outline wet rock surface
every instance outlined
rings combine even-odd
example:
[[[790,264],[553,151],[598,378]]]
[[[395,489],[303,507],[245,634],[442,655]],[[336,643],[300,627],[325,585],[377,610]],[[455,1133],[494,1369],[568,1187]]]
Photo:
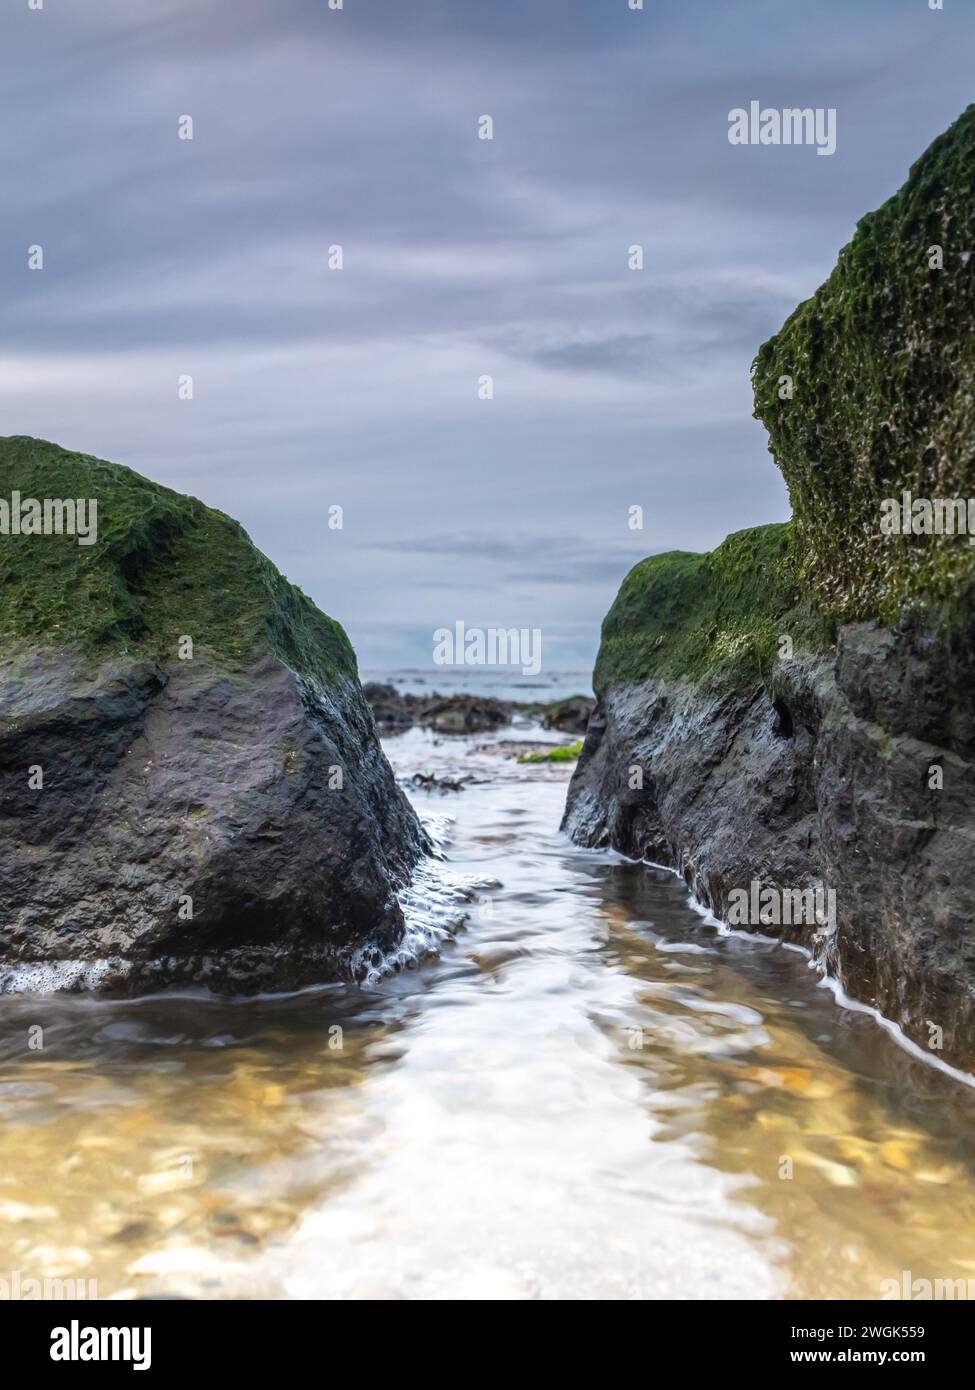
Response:
[[[975,1069],[975,889],[970,868],[975,840],[975,581],[975,554],[965,534],[881,529],[883,499],[971,497],[975,492],[975,396],[972,391],[973,283],[969,260],[975,161],[975,107],[971,107],[919,158],[900,192],[862,220],[830,278],[757,353],[754,369],[756,415],[768,425],[771,449],[789,487],[793,521],[735,533],[707,556],[675,552],[649,557],[632,570],[605,622],[595,681],[599,698],[569,792],[564,827],[583,845],[606,845],[677,868],[700,900],[733,924],[799,941],[858,999],[876,1007],[933,1056]],[[731,918],[731,898],[755,882],[783,891],[835,891],[833,920],[803,924]],[[949,247],[939,270],[901,248],[923,244]]]
[[[36,440],[0,440],[0,473],[4,486],[98,497],[104,532],[97,545],[80,552],[70,537],[9,537],[0,555],[0,990],[70,988],[137,992],[194,983],[224,993],[255,993],[356,976],[401,940],[405,923],[397,898],[429,843],[385,759],[344,632],[276,571],[232,520],[119,467]]]
[[[269,656],[249,670],[229,672],[204,659],[167,668],[113,662],[94,674],[62,653],[35,652],[24,659],[0,665],[0,982],[23,988],[65,984],[136,991],[178,983],[201,983],[221,993],[281,989],[357,974],[362,959],[396,945],[404,927],[395,892],[425,848],[424,837],[381,752],[368,710],[352,687],[326,702],[312,694],[289,669]],[[27,766],[43,768],[43,789],[29,788]]]
[[[975,1066],[975,890],[970,869],[975,832],[975,742],[970,695],[975,669],[975,632],[947,647],[930,631],[907,623],[895,631],[862,623],[842,629],[835,655],[781,662],[772,685],[740,689],[684,683],[613,686],[599,700],[570,789],[563,826],[578,844],[605,846],[678,869],[698,899],[726,919],[731,890],[748,888],[753,880],[782,889],[831,888],[836,892],[836,925],[750,925],[752,929],[807,946],[853,997],[875,1006],[924,1048],[943,1041],[934,1054],[964,1067]]]

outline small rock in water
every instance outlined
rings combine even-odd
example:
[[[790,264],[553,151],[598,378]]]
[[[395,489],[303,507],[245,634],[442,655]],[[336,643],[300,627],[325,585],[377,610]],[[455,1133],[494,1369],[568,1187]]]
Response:
[[[542,720],[544,726],[567,733],[582,734],[586,732],[591,714],[595,705],[595,698],[577,696],[561,701],[547,709]]]
[[[465,775],[455,779],[439,776],[435,774],[427,774],[417,772],[410,780],[410,785],[420,789],[437,790],[444,793],[449,792],[460,792],[468,785],[476,780],[471,775]]]

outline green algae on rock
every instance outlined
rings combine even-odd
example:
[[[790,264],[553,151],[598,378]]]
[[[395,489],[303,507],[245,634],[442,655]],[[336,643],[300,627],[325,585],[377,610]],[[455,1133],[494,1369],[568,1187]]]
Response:
[[[99,659],[115,653],[165,658],[175,656],[179,639],[187,634],[223,661],[248,663],[268,649],[303,677],[324,684],[357,677],[354,653],[342,627],[322,613],[258,551],[238,522],[192,498],[158,485],[127,468],[28,437],[0,438],[0,476],[25,497],[97,498],[99,535],[94,547],[54,543],[57,537],[9,536],[0,544],[0,643],[20,641],[79,647]]]
[[[66,535],[0,535],[0,988],[97,987],[132,991],[190,982],[228,993],[288,988],[365,973],[401,942],[405,922],[396,898],[428,842],[391,772],[359,685],[354,655],[342,628],[285,580],[232,519],[122,468],[35,439],[0,440],[0,492],[38,498],[98,498],[98,541],[83,547]]]
[[[975,552],[964,537],[893,538],[880,533],[881,503],[907,492],[926,499],[975,496],[975,105],[971,106],[915,163],[904,186],[879,209],[863,218],[825,285],[795,310],[778,334],[759,349],[754,365],[755,413],[768,427],[771,451],[789,487],[802,579],[826,607],[845,618],[895,618],[906,598],[952,599],[975,565]]]
[[[853,995],[897,1022],[914,1042],[942,1060],[975,1069],[975,891],[969,869],[975,826],[975,727],[971,715],[975,670],[975,553],[964,536],[883,536],[880,503],[905,491],[928,499],[975,495],[975,117],[973,106],[917,161],[903,190],[862,222],[828,281],[759,352],[754,367],[756,413],[768,425],[771,450],[790,488],[793,521],[735,533],[708,555],[673,553],[649,557],[630,571],[605,622],[594,679],[598,700],[569,792],[563,825],[577,841],[672,865],[704,904],[725,918],[731,894],[758,882],[778,890],[836,891],[836,927],[750,925],[802,944]],[[929,268],[936,246],[943,251],[943,269]]]
[[[833,625],[802,592],[796,579],[790,524],[783,522],[733,533],[711,553],[668,552],[647,557],[629,572],[604,622],[593,683],[598,692],[615,682],[663,678],[699,678],[712,673],[728,681],[745,682],[768,675],[778,656],[780,638],[788,635],[794,647],[824,648],[834,637]]]
[[[580,756],[584,741],[580,739],[574,743],[567,745],[559,745],[548,751],[539,751],[530,753],[518,758],[518,763],[556,763],[574,761]]]

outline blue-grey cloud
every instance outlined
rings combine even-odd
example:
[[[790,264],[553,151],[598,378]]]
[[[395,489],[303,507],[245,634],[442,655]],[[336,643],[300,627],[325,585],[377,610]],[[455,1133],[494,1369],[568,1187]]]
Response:
[[[698,0],[649,0],[641,13],[620,0],[347,0],[338,12],[321,0],[87,0],[86,5],[6,6],[0,17],[7,138],[0,147],[5,213],[0,248],[0,396],[5,432],[34,433],[123,462],[240,517],[267,554],[348,627],[366,665],[429,657],[428,632],[446,620],[542,626],[566,662],[591,660],[601,619],[623,574],[644,552],[712,546],[733,528],[787,516],[788,500],[751,410],[748,370],[757,346],[824,277],[860,216],[897,188],[910,163],[971,99],[972,22],[959,3],[934,13],[920,0]],[[727,141],[728,111],[755,98],[769,105],[836,106],[839,148],[827,159],[806,148],[734,148]],[[27,271],[27,246],[44,245],[44,272]],[[626,529],[630,505],[644,506],[644,532]],[[327,508],[344,506],[345,529],[327,530]],[[476,139],[480,115],[494,117],[494,141]],[[177,400],[177,378],[193,376],[194,400]],[[176,138],[182,114],[194,117],[194,140]],[[342,244],[344,269],[328,270],[328,248]],[[478,400],[477,381],[494,377],[494,400]],[[644,247],[644,270],[627,268],[632,244]]]

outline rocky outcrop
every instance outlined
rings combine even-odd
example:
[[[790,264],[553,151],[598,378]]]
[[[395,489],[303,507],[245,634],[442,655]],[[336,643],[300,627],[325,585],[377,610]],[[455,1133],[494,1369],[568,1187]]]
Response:
[[[443,733],[465,734],[495,730],[511,722],[514,715],[540,720],[543,726],[569,733],[584,733],[595,701],[587,696],[573,696],[547,703],[508,701],[465,693],[446,695],[435,693],[428,695],[400,694],[391,683],[367,682],[362,689],[378,725],[387,733],[401,732],[417,723]]]
[[[975,739],[970,720],[975,630],[954,650],[929,631],[892,631],[867,624],[843,627],[835,654],[783,661],[770,682],[739,687],[718,681],[615,684],[602,692],[571,787],[564,825],[579,844],[605,846],[678,869],[697,898],[726,920],[734,889],[751,893],[751,886],[835,892],[836,922],[737,920],[737,925],[806,945],[852,996],[875,1005],[924,1047],[937,1042],[940,1055],[966,1067],[975,1063],[975,895],[970,868],[975,837]]]
[[[558,730],[565,733],[584,734],[595,705],[594,700],[584,696],[573,696],[546,706],[541,718],[544,727]]]
[[[398,693],[391,684],[371,682],[364,685],[363,692],[378,725],[387,733],[401,732],[417,723],[444,733],[468,734],[496,729],[510,723],[512,706],[497,699],[467,694],[422,696]]]
[[[852,620],[878,616],[894,622],[906,597],[952,599],[961,568],[970,571],[974,555],[963,546],[891,543],[878,524],[882,502],[908,492],[923,499],[972,496],[975,394],[975,112],[974,105],[917,160],[904,187],[879,209],[863,218],[825,285],[795,310],[780,332],[758,350],[754,372],[756,414],[768,427],[771,449],[790,490],[802,582],[830,611]]]
[[[396,894],[427,847],[424,835],[384,758],[344,632],[276,571],[231,519],[123,469],[34,439],[0,440],[0,496],[97,498],[98,541],[81,547],[71,535],[0,535],[0,988],[94,987],[131,992],[190,982],[228,993],[278,989],[361,974],[373,958],[398,942],[405,929]]]
[[[630,572],[606,621],[594,681],[598,700],[570,789],[564,825],[580,844],[608,846],[678,868],[698,898],[734,925],[800,942],[857,998],[876,1006],[933,1054],[967,1069],[975,1066],[975,890],[969,868],[975,837],[975,723],[972,719],[975,659],[972,553],[965,536],[880,534],[880,501],[910,488],[915,496],[975,495],[975,403],[969,370],[975,326],[970,261],[975,118],[974,107],[917,163],[904,190],[863,224],[830,280],[759,353],[755,368],[756,409],[769,423],[772,448],[791,488],[793,523],[737,533],[710,555],[670,554],[648,558]],[[943,270],[928,270],[928,249],[938,243],[944,249]],[[826,910],[794,912],[798,902]]]

